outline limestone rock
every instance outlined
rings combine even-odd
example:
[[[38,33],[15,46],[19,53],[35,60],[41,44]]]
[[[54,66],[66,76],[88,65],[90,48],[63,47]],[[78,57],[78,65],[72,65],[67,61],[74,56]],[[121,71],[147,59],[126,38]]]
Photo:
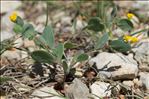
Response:
[[[127,81],[123,81],[123,84],[130,87],[134,87],[134,85],[133,81],[129,81],[131,80]]]
[[[103,52],[99,54],[95,57],[90,60],[89,63],[91,66],[95,63],[98,69],[100,75],[103,75],[108,78],[113,78],[114,80],[118,80],[133,79],[136,75],[137,77],[138,69],[137,62],[133,59],[131,55],[127,56],[120,53],[113,53]]]
[[[139,67],[143,69],[144,68],[149,71],[149,39],[146,40],[138,43],[138,45],[133,49],[131,50],[133,50],[135,54],[134,58],[139,62]]]
[[[35,90],[31,95],[29,99],[42,99],[38,97],[47,97],[45,98],[41,98],[44,99],[65,99],[63,97],[59,97],[60,95],[52,88],[54,87],[46,87],[46,86]]]
[[[66,96],[70,99],[88,99],[89,95],[89,90],[87,86],[78,79],[76,79],[78,78],[74,79],[73,83],[69,86],[66,92]]]
[[[101,97],[110,96],[111,94],[111,90],[108,90],[107,92],[108,87],[111,88],[109,86],[111,85],[108,83],[103,82],[99,81],[96,82],[91,85],[91,93],[94,95],[91,95],[95,98],[93,99],[99,99],[99,97]],[[98,97],[97,98],[97,96],[98,96]]]
[[[16,50],[10,51],[12,50],[8,50],[4,52],[1,56],[2,58],[6,58],[10,60],[16,60],[14,59],[18,60],[21,59],[21,55],[19,54],[21,54],[20,50]]]
[[[140,81],[141,80],[143,85],[144,85],[148,92],[149,90],[149,73],[147,72],[141,72],[139,73],[140,77]]]
[[[21,1],[1,1],[1,13],[9,12],[10,11],[14,10],[20,6],[21,6]]]
[[[72,18],[68,16],[65,16],[61,18],[61,24],[66,26],[67,25],[71,25],[71,22]]]

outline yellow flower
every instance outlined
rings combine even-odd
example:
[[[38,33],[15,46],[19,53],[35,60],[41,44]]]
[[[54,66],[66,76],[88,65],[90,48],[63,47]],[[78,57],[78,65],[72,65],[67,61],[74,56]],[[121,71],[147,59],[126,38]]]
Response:
[[[138,38],[137,37],[133,37],[128,35],[126,35],[123,37],[124,41],[132,43],[134,43],[138,42]]]
[[[15,22],[17,18],[17,14],[18,13],[14,12],[9,16],[9,19],[13,22]]]
[[[128,13],[127,15],[128,19],[132,19],[135,15],[132,13]]]

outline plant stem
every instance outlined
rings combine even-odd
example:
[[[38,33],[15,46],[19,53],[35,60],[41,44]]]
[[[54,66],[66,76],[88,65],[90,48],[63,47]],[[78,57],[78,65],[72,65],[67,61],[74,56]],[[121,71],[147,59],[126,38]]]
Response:
[[[149,29],[145,29],[138,31],[131,34],[131,36],[132,36],[139,33],[149,30]]]
[[[49,5],[47,1],[46,6],[47,4],[46,15],[46,19],[45,28],[48,24],[48,20],[49,14]]]

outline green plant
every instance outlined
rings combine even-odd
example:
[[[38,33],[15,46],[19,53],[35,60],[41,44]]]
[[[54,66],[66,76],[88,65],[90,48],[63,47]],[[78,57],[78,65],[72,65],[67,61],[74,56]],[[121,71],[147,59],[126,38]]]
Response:
[[[95,6],[96,12],[96,16],[88,16],[88,24],[84,29],[84,31],[88,32],[92,36],[94,36],[94,45],[95,50],[97,50],[102,49],[107,43],[108,47],[109,48],[113,50],[113,51],[126,52],[131,50],[131,46],[132,40],[136,39],[138,39],[134,37],[130,37],[130,39],[129,40],[128,36],[134,36],[134,35],[142,32],[142,31],[146,31],[148,29],[144,29],[139,32],[132,33],[133,30],[134,32],[134,27],[132,21],[130,20],[133,20],[134,14],[130,13],[127,14],[127,18],[122,18],[117,15],[117,13],[118,7],[111,1],[98,1],[94,3],[96,3],[96,8]],[[112,31],[112,30],[116,28],[114,27],[119,28],[125,32],[129,32],[131,34],[127,35],[123,34],[123,36],[118,38],[119,37],[114,37]],[[111,8],[112,8],[112,10],[110,14],[106,12]],[[128,39],[126,40],[127,39],[123,39],[127,37]],[[135,40],[136,42],[139,40]],[[100,36],[99,34],[100,32]],[[133,43],[135,43],[134,41]]]
[[[75,56],[74,57],[71,63],[68,62],[67,57],[64,52],[66,48],[67,49],[74,47],[75,46],[71,43],[66,42],[62,43],[58,42],[55,42],[54,32],[52,27],[50,26],[52,25],[48,25],[48,20],[46,17],[46,24],[44,29],[42,33],[40,33],[34,29],[33,25],[32,25],[28,23],[23,21],[23,19],[15,14],[14,14],[15,18],[15,19],[11,21],[15,23],[14,29],[13,29],[16,34],[20,35],[24,38],[26,38],[30,40],[33,40],[35,43],[39,48],[39,49],[32,52],[30,52],[30,56],[37,62],[43,63],[47,63],[51,65],[53,65],[57,64],[61,66],[63,66],[65,77],[66,78],[72,71],[73,70],[74,72],[73,66],[76,62],[80,62],[84,61],[88,59],[88,55],[84,53],[80,53]],[[9,18],[11,19],[11,17]],[[12,17],[13,19],[14,17]],[[47,5],[48,7],[48,4]],[[65,79],[64,80],[65,82]]]

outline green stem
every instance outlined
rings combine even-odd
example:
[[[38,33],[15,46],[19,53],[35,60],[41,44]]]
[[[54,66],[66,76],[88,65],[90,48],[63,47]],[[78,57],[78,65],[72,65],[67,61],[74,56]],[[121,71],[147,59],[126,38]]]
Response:
[[[46,15],[46,19],[45,28],[48,24],[48,20],[49,12],[49,5],[47,1],[46,5],[47,3]]]
[[[142,32],[149,30],[149,29],[145,29],[138,31],[131,34],[131,36],[135,35]]]

